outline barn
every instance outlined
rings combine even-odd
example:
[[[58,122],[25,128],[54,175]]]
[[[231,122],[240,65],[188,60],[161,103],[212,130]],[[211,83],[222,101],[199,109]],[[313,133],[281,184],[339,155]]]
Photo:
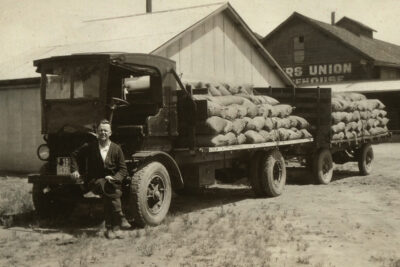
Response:
[[[0,142],[0,170],[29,172],[37,170],[41,164],[36,155],[36,148],[43,142],[40,133],[40,105],[39,86],[40,80],[32,64],[32,60],[47,57],[80,53],[119,52],[154,54],[172,59],[177,63],[177,71],[185,81],[215,81],[236,84],[251,84],[255,86],[290,87],[295,85],[262,45],[249,27],[229,3],[206,5],[118,17],[98,19],[84,22],[81,28],[63,40],[63,44],[40,49],[20,58],[9,64],[12,68],[3,67],[0,74],[0,108],[3,124]]]
[[[270,52],[286,72],[298,86],[313,86],[330,87],[334,91],[341,91],[365,93],[367,97],[380,99],[386,106],[390,120],[388,126],[391,131],[400,133],[400,109],[398,103],[400,99],[400,46],[374,38],[375,29],[351,18],[345,17],[336,22],[334,13],[332,13],[330,24],[310,18],[295,12],[261,40],[266,49]]]

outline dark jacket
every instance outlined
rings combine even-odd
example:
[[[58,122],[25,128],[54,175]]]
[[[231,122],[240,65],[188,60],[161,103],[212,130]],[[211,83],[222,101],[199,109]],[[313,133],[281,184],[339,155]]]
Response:
[[[111,176],[118,181],[115,183],[120,183],[127,175],[127,169],[123,153],[120,147],[116,143],[111,142],[110,147],[104,162],[101,156],[99,148],[99,143],[97,141],[90,143],[86,143],[71,154],[72,161],[71,164],[71,172],[78,170],[86,169],[87,176],[85,178],[86,182],[90,182],[97,179],[102,178],[106,176]],[[83,165],[78,167],[78,162],[86,162],[86,167],[85,169]],[[82,161],[78,159],[84,159]]]

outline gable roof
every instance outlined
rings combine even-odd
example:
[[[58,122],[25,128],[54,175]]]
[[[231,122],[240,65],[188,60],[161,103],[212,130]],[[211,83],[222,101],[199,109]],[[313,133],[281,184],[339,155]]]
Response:
[[[33,67],[32,62],[34,59],[45,58],[53,56],[81,53],[99,53],[103,52],[138,53],[145,53],[152,54],[166,47],[179,38],[188,31],[196,27],[212,16],[225,12],[235,22],[264,58],[273,68],[285,84],[295,86],[291,80],[260,42],[249,27],[229,3],[217,3],[206,5],[140,14],[117,17],[98,19],[84,22],[82,27],[68,35],[61,44],[32,51],[27,55],[21,55],[21,59],[13,59],[12,62],[19,62],[12,67],[0,68],[0,79],[15,79],[33,77],[39,76]]]
[[[333,25],[309,18],[294,11],[294,13],[266,36],[262,40],[263,43],[267,42],[273,35],[291,21],[295,19],[299,19],[313,26],[341,42],[346,46],[367,58],[367,59],[375,61],[375,65],[386,66],[400,67],[400,46],[379,40],[357,35],[339,26]]]

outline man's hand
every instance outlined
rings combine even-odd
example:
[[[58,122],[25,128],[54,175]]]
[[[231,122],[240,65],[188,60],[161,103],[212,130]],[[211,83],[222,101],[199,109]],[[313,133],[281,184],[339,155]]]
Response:
[[[111,176],[106,176],[105,179],[109,182],[115,181],[116,179]]]
[[[74,171],[74,172],[70,174],[70,177],[76,180],[80,178],[80,175],[78,171]]]

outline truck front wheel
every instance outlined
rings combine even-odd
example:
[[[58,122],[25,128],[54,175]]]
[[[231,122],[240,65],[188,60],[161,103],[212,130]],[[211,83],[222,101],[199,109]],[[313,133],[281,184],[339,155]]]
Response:
[[[284,189],[286,182],[286,168],[285,161],[281,153],[277,150],[273,150],[265,155],[261,159],[261,166],[260,178],[262,186],[263,194],[269,197],[275,197],[281,195]]]
[[[313,161],[313,174],[315,182],[319,184],[329,184],[332,178],[333,174],[333,162],[331,153],[329,149],[321,149],[320,151],[315,154]]]
[[[361,175],[368,175],[371,173],[372,169],[372,164],[374,157],[373,149],[372,148],[371,144],[364,144],[360,149],[357,154],[358,158],[358,164],[359,170]]]
[[[159,162],[151,162],[139,168],[132,178],[130,204],[130,209],[132,209],[132,213],[135,223],[139,226],[143,227],[146,225],[150,225],[154,226],[160,224],[163,220],[168,212],[171,202],[172,190],[170,178],[169,174],[164,165]]]

